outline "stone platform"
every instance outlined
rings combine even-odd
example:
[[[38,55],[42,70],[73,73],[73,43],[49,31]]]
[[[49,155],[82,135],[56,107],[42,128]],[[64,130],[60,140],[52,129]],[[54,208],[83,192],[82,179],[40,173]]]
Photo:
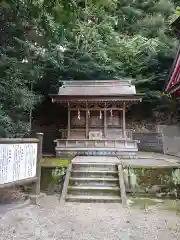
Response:
[[[172,157],[166,155],[160,154],[154,154],[139,152],[136,159],[122,159],[117,157],[103,156],[79,156],[75,157],[72,161],[72,163],[110,163],[119,164],[123,162],[123,165],[138,166],[142,166],[161,167],[180,167],[180,162],[178,158]]]
[[[126,192],[131,193],[136,192],[134,188],[137,188],[137,194],[146,194],[148,185],[146,184],[145,189],[141,189],[139,185],[144,175],[138,172],[139,170],[144,169],[150,171],[152,176],[155,176],[155,180],[159,174],[155,171],[162,171],[166,172],[172,176],[173,169],[178,169],[180,166],[179,162],[175,159],[170,159],[163,157],[156,158],[155,156],[149,155],[149,156],[141,153],[136,159],[124,159],[119,157],[107,156],[77,156],[73,159],[71,164],[69,165],[67,173],[63,191],[62,198],[67,201],[94,202],[122,202],[125,206],[127,202]],[[135,185],[132,186],[130,178],[137,175],[140,180],[137,181]],[[159,188],[165,186],[158,186]]]

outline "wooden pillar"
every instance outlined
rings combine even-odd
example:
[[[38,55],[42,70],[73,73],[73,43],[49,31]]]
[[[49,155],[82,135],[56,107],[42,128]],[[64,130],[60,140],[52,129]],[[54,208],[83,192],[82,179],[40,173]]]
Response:
[[[126,105],[125,107],[125,102],[123,102],[123,111],[122,109],[123,113],[123,117],[122,115],[123,120],[122,124],[123,124],[122,128],[123,132],[123,137],[126,138],[126,124],[125,113],[125,109]]]
[[[105,104],[104,113],[104,136],[106,139],[107,135],[107,113],[106,106]]]
[[[71,116],[70,111],[70,107],[68,102],[68,134],[67,134],[69,138],[70,136],[70,118]]]
[[[89,132],[88,125],[88,116],[89,118],[88,113],[88,105],[86,103],[86,139],[87,139],[89,134],[87,133]]]
[[[32,186],[32,192],[34,195],[38,195],[40,194],[40,190],[41,174],[41,165],[42,151],[43,137],[43,133],[36,133],[36,137],[39,141],[38,142],[37,157],[36,175],[37,179],[35,183]],[[35,204],[36,202],[37,198],[34,198],[33,200]]]

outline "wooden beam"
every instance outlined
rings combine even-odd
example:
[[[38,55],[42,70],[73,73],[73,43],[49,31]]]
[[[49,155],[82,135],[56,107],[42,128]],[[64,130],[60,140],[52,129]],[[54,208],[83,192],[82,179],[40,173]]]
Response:
[[[41,162],[42,154],[43,138],[43,133],[36,133],[36,137],[39,141],[38,145],[37,158],[36,174],[37,180],[35,185],[34,183],[34,187],[32,187],[33,194],[38,195],[40,194],[40,190],[41,176]]]
[[[88,121],[89,123],[88,119],[89,115],[88,117],[88,106],[86,104],[86,137],[87,139],[89,134],[87,133],[89,132],[88,125]]]
[[[32,184],[32,183],[36,184],[37,178],[38,177],[34,177],[32,178],[31,178],[20,180],[14,182],[2,184],[0,184],[0,189],[7,188],[15,187],[21,185]]]
[[[104,135],[105,139],[107,135],[107,111],[105,107],[104,109]]]
[[[71,116],[70,111],[71,111],[68,103],[68,138],[70,135],[70,126],[71,128],[70,123],[70,118]]]
[[[123,108],[117,108],[119,107],[115,108],[102,108],[98,107],[100,108],[89,108],[87,109],[92,111],[95,110],[93,111],[101,110],[103,111],[108,110],[106,111],[111,110],[123,110]],[[72,111],[76,111],[78,110],[82,111],[86,111],[86,108],[80,108],[74,107],[76,108],[68,108]]]
[[[123,106],[123,127],[122,125],[123,131],[123,137],[126,138],[126,125],[125,112],[125,106],[126,108],[125,103],[124,101]]]

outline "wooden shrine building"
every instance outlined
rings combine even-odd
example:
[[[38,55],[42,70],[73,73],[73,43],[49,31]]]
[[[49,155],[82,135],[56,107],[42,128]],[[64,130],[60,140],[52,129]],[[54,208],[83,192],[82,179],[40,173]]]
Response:
[[[180,17],[179,17],[171,24],[173,28],[174,30],[175,28],[175,32],[179,41],[179,45],[176,56],[174,60],[174,62],[169,76],[168,83],[166,86],[165,91],[166,92],[172,95],[173,97],[178,98],[180,97]]]
[[[55,140],[56,144],[56,155],[69,154],[73,156],[80,155],[107,155],[105,156],[120,155],[130,153],[133,155],[137,150],[137,142],[132,139],[132,133],[126,129],[126,109],[132,104],[140,102],[142,99],[142,95],[136,94],[135,86],[131,84],[131,81],[127,80],[112,80],[102,81],[65,81],[59,89],[58,95],[52,95],[52,102],[58,104],[67,108],[67,124],[63,128],[59,130],[61,133],[61,138]]]

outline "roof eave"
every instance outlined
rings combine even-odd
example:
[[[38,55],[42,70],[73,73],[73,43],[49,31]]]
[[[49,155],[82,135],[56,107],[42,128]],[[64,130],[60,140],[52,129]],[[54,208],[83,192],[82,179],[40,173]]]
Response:
[[[171,88],[169,89],[167,89],[167,93],[172,94],[179,90],[180,90],[180,82],[178,83]]]
[[[65,97],[72,98],[70,97],[75,98],[80,98],[78,97],[85,98],[98,98],[105,97],[109,98],[114,97],[142,97],[146,95],[143,93],[139,93],[137,94],[129,94],[113,95],[104,95],[106,94],[102,95],[68,95],[50,94],[47,96],[52,97],[63,97],[61,98]]]
[[[141,102],[144,95],[140,94],[138,94],[136,95],[113,96],[79,96],[70,96],[54,95],[52,96],[51,94],[52,100],[52,102],[56,103],[71,102],[85,102],[83,101],[91,102],[95,101],[106,102],[111,101],[124,102],[122,101],[129,102]]]
[[[180,16],[178,16],[171,24],[171,25],[178,33],[180,30]]]

